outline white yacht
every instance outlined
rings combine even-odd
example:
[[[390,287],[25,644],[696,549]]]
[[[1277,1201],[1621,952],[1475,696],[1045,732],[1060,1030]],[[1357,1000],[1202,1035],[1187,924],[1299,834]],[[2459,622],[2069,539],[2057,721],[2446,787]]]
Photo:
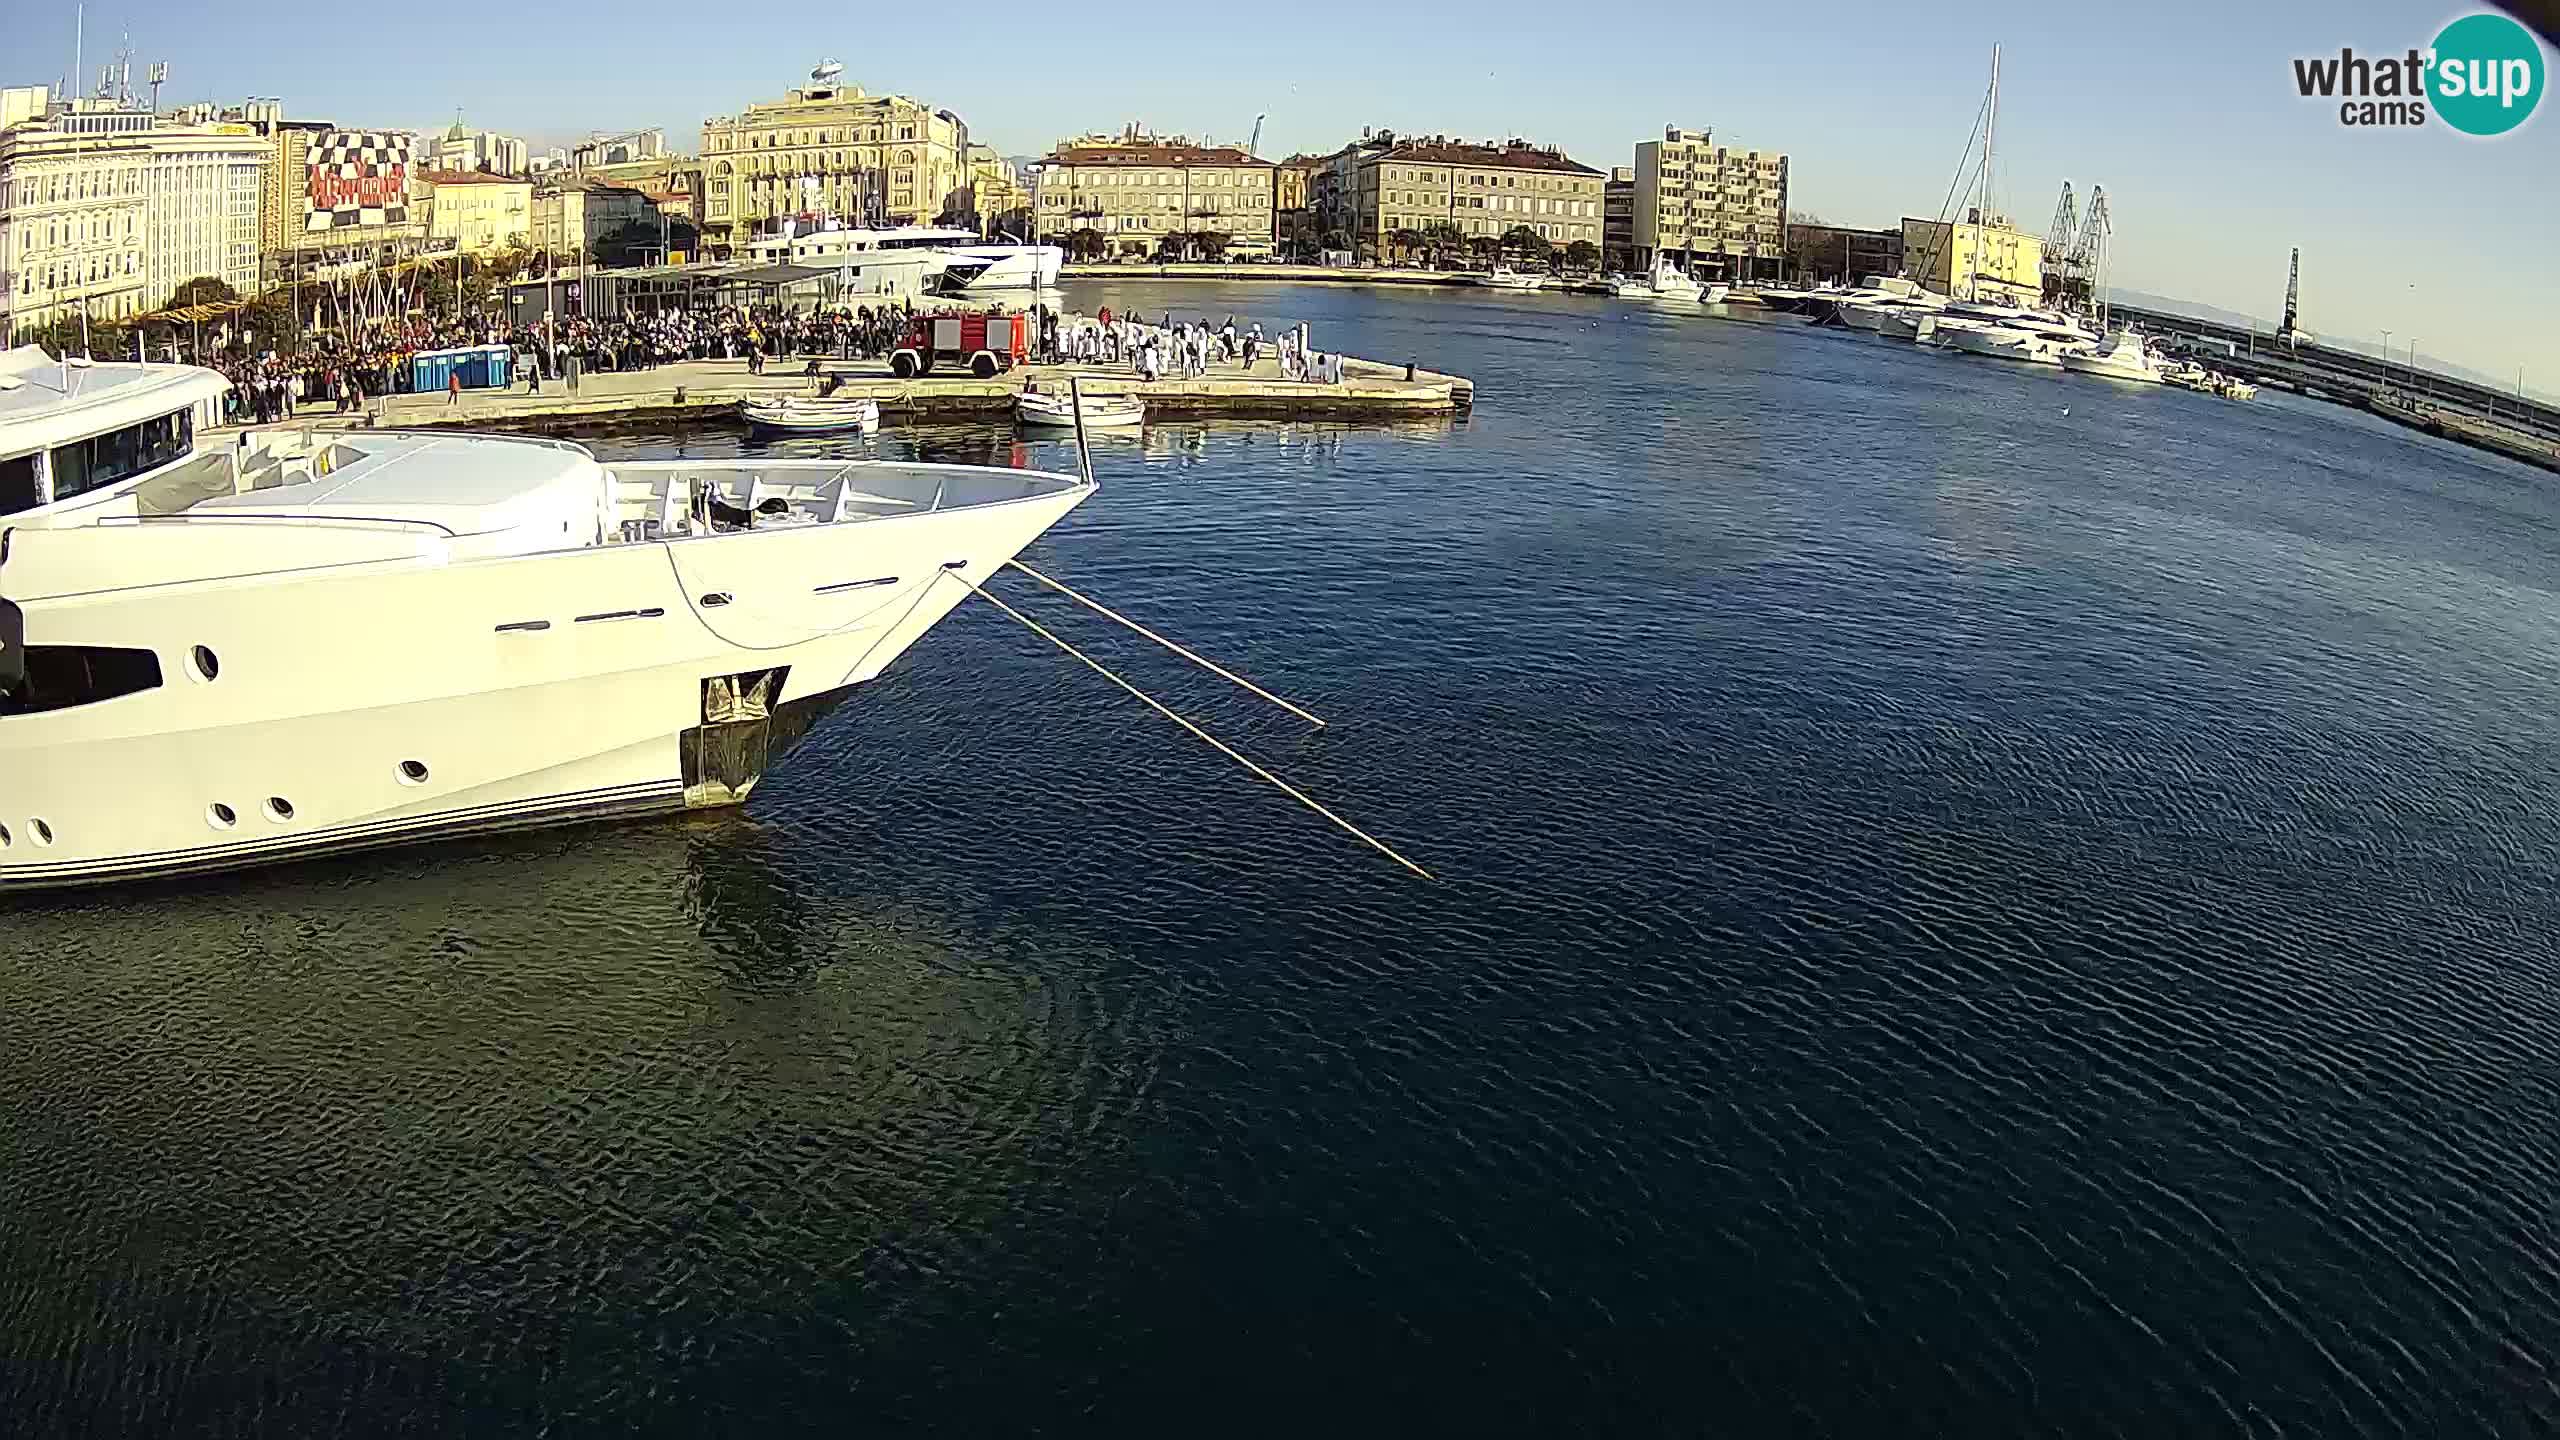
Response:
[[[1701,283],[1670,263],[1659,260],[1650,275],[1623,279],[1613,287],[1613,294],[1619,298],[1662,300],[1694,301],[1699,299],[1704,289]]]
[[[1548,277],[1542,274],[1513,271],[1505,266],[1498,265],[1486,276],[1481,278],[1478,283],[1487,287],[1518,292],[1534,292],[1543,288]]]
[[[821,229],[751,242],[750,253],[770,262],[843,270],[873,266],[922,268],[917,284],[931,293],[977,295],[1013,290],[1055,290],[1065,257],[1058,246],[983,241],[972,231],[950,227],[908,226],[904,227]]]
[[[1912,280],[1899,276],[1872,278],[1862,285],[1817,298],[1811,310],[1816,324],[1835,323],[1905,339],[1919,339],[1919,319],[1945,309],[1947,298],[1925,290]]]
[[[1943,349],[2048,366],[2060,367],[2064,355],[2094,348],[2094,338],[2074,318],[2057,312],[1981,302],[1961,302],[1952,304],[1936,318],[1931,342]]]
[[[230,868],[452,835],[740,803],[790,743],[908,648],[987,576],[1093,492],[1087,479],[1020,469],[871,462],[603,462],[574,443],[453,434],[275,428],[200,453],[191,442],[222,377],[186,367],[128,364],[63,367],[23,349],[0,359],[0,890],[105,882]]]
[[[2149,339],[2129,325],[2112,332],[2103,344],[2084,352],[2064,354],[2061,358],[2062,366],[2069,371],[2136,383],[2157,384],[2164,383],[2170,363]]]

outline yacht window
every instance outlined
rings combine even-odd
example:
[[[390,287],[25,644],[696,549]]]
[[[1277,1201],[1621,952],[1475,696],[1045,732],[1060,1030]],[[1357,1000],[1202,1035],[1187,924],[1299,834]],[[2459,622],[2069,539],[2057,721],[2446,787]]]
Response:
[[[33,508],[42,502],[36,471],[37,455],[29,454],[0,460],[0,515],[15,513]]]
[[[150,650],[106,647],[33,645],[21,647],[22,665],[0,673],[0,717],[72,708],[156,688],[163,682],[156,654]]]
[[[119,482],[184,457],[192,447],[192,410],[183,410],[52,450],[54,498],[58,501]]]

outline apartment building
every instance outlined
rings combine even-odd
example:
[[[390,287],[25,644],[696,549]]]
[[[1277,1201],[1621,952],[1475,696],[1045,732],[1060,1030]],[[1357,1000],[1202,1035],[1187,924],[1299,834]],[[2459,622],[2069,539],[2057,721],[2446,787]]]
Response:
[[[1745,281],[1775,277],[1783,263],[1789,160],[1784,153],[1717,145],[1708,130],[1690,130],[1667,126],[1662,140],[1638,144],[1633,201],[1633,261],[1637,268],[1649,269],[1661,258],[1700,278]]]
[[[1602,172],[1574,161],[1559,149],[1522,140],[1474,143],[1434,136],[1352,150],[1350,164],[1356,172],[1348,197],[1354,247],[1381,254],[1393,248],[1399,232],[1430,233],[1436,225],[1451,225],[1464,237],[1498,237],[1524,227],[1560,249],[1580,241],[1598,247],[1602,238],[1606,178]]]
[[[1227,255],[1270,254],[1275,240],[1275,167],[1238,147],[1205,145],[1183,137],[1154,137],[1131,132],[1116,136],[1090,136],[1062,142],[1037,166],[1034,188],[1036,224],[1044,242],[1065,244],[1081,232],[1096,232],[1108,254],[1138,256],[1157,253],[1168,237],[1210,233],[1224,236]]]

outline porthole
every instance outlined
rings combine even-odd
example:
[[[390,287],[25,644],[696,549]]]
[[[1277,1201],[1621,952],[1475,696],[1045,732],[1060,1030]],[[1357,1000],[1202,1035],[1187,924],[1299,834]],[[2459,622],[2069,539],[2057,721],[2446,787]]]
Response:
[[[30,827],[34,840],[41,846],[51,846],[55,838],[48,822],[41,818],[30,820]]]
[[[237,824],[236,812],[228,804],[216,802],[208,806],[205,815],[209,827],[219,830],[229,830]]]
[[[268,797],[264,807],[268,818],[277,823],[289,822],[294,818],[295,812],[291,803],[283,797]]]
[[[11,847],[13,843],[13,839],[9,830],[5,824],[0,824],[0,850],[5,850]]]
[[[405,760],[399,763],[398,773],[401,783],[408,785],[422,785],[429,779],[429,768],[422,762],[415,760]]]
[[[199,682],[211,682],[218,677],[220,666],[218,658],[212,650],[202,645],[195,645],[189,651],[189,674]]]

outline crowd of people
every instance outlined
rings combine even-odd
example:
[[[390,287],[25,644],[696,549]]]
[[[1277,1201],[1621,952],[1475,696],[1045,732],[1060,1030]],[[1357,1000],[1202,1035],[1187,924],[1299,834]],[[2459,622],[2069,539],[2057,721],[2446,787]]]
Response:
[[[610,317],[575,316],[553,323],[509,327],[477,312],[439,320],[421,316],[341,330],[307,332],[290,352],[235,350],[204,360],[232,380],[232,418],[274,423],[317,405],[348,412],[374,397],[412,391],[418,354],[499,345],[511,350],[510,382],[537,389],[546,380],[574,385],[585,372],[638,370],[682,361],[743,358],[759,373],[768,359],[803,355],[851,360],[884,357],[904,331],[911,308],[887,303],[800,314],[778,307],[700,306]]]
[[[637,370],[684,361],[742,358],[759,375],[771,360],[852,361],[884,358],[900,343],[916,313],[911,304],[885,300],[879,304],[808,310],[708,305],[513,326],[475,310],[440,320],[419,315],[345,330],[305,333],[290,352],[235,350],[203,361],[226,373],[234,387],[226,402],[234,419],[274,423],[323,405],[339,413],[360,409],[368,399],[413,390],[416,355],[494,345],[510,349],[510,383],[537,390],[548,380],[575,388],[584,373]],[[1238,362],[1250,370],[1268,353],[1286,380],[1341,384],[1343,357],[1310,349],[1302,328],[1267,337],[1260,323],[1181,321],[1168,313],[1155,322],[1105,308],[1093,317],[1072,316],[1042,305],[1033,311],[1040,361],[1127,367],[1143,380],[1201,377],[1211,364]]]
[[[1128,313],[1115,315],[1106,305],[1092,318],[1062,317],[1045,310],[1042,315],[1042,357],[1052,362],[1112,365],[1127,364],[1143,380],[1205,377],[1209,364],[1239,362],[1250,371],[1266,351],[1274,355],[1284,380],[1339,384],[1343,380],[1342,356],[1312,351],[1303,329],[1285,330],[1272,342],[1257,321],[1240,328],[1232,314],[1214,328],[1205,316],[1195,321],[1179,321],[1168,311],[1160,323],[1150,323]]]

